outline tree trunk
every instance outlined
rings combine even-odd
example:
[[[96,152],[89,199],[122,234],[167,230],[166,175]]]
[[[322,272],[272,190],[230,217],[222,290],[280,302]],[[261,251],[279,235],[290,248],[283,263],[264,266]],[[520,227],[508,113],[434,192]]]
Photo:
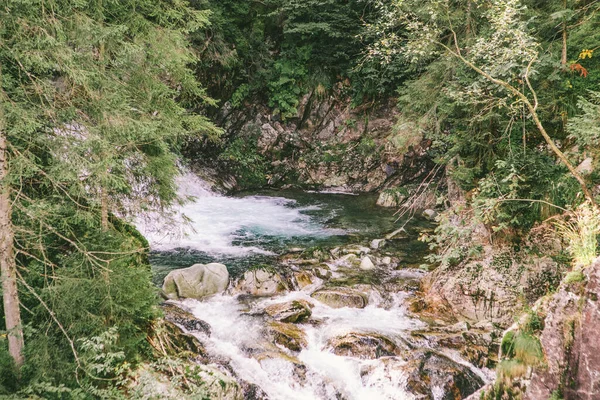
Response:
[[[568,62],[567,55],[568,48],[567,45],[567,24],[566,19],[562,24],[562,46],[561,63],[562,67],[566,69],[567,63]],[[567,5],[567,1],[565,0],[563,2],[563,7],[566,11]]]
[[[562,36],[562,48],[561,63],[562,67],[566,69],[567,63],[568,62],[567,53],[568,48],[567,47],[567,28],[566,23],[563,23]]]
[[[108,197],[104,188],[101,188],[101,227],[103,231],[107,231],[108,229],[108,222],[109,224],[108,217],[109,212],[108,209]]]
[[[8,171],[7,148],[6,136],[2,132],[2,115],[0,115],[0,226],[0,274],[2,282],[2,288],[5,320],[8,340],[9,352],[15,363],[19,367],[23,362],[23,352],[24,343],[17,284],[15,255],[14,254],[14,234],[11,219],[11,213],[12,209],[10,196],[10,192],[5,180]]]

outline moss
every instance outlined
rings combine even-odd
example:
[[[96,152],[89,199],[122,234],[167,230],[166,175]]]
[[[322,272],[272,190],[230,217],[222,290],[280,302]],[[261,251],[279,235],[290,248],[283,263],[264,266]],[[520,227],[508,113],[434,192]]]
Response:
[[[564,279],[565,284],[569,285],[572,284],[582,282],[585,280],[585,276],[581,270],[576,270],[569,272]]]

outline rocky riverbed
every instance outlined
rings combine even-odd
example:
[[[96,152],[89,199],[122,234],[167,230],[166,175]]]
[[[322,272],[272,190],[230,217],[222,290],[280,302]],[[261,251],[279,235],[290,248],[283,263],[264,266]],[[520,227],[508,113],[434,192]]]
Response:
[[[175,246],[154,254],[155,268],[167,300],[164,305],[165,318],[195,345],[191,362],[202,365],[204,375],[216,377],[225,384],[208,384],[211,399],[464,399],[491,380],[498,349],[498,332],[489,324],[470,324],[456,320],[452,315],[433,314],[425,307],[420,288],[427,271],[420,268],[428,248],[416,240],[419,234],[434,228],[428,221],[416,219],[407,224],[394,222],[392,211],[375,208],[376,197],[308,194],[310,200],[272,197],[220,198],[233,215],[238,207],[247,212],[258,206],[269,213],[258,213],[257,225],[236,226],[225,238],[221,236],[219,243],[235,247],[234,254],[205,253]],[[204,217],[202,226],[195,226],[197,235],[204,235],[199,229],[210,230],[209,217]],[[213,225],[220,222],[217,217],[226,213],[213,210]],[[176,265],[169,265],[170,260],[180,260]],[[300,227],[305,230],[305,235],[298,235]],[[250,222],[249,215],[238,217]]]

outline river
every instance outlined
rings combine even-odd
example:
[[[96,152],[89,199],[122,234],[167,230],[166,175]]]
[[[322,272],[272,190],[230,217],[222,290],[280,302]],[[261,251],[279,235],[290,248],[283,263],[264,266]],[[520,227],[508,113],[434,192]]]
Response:
[[[415,346],[412,332],[427,329],[427,324],[407,313],[407,301],[424,272],[418,268],[428,248],[416,239],[420,231],[431,229],[431,224],[423,220],[396,221],[393,210],[376,207],[374,196],[296,191],[265,191],[257,193],[242,193],[232,197],[215,194],[202,180],[191,174],[186,174],[179,180],[180,194],[190,201],[174,209],[170,218],[150,216],[137,224],[152,245],[151,259],[156,283],[160,284],[170,270],[198,263],[218,262],[225,264],[235,281],[249,268],[264,264],[285,273],[301,268],[282,261],[281,254],[317,249],[357,249],[368,254],[370,240],[381,238],[404,224],[406,233],[397,240],[391,240],[373,256],[377,268],[363,271],[344,264],[348,257],[327,260],[322,263],[330,272],[330,279],[313,277],[312,282],[302,287],[292,287],[276,296],[262,297],[240,296],[232,290],[202,301],[188,299],[177,303],[211,326],[211,334],[195,333],[214,359],[225,360],[238,377],[261,388],[267,398],[275,400],[354,399],[410,399],[417,398],[407,388],[410,360],[399,356],[401,348],[411,349]],[[311,320],[296,325],[302,337],[301,349],[290,349],[272,342],[272,320],[264,311],[268,306],[302,299],[312,306]],[[311,297],[315,291],[330,286],[360,288],[369,299],[365,308],[334,308]],[[369,342],[383,340],[396,350],[374,357],[362,354],[349,354],[335,344],[348,336]],[[453,351],[442,352],[450,359],[467,366],[472,373],[483,380],[487,379],[484,373],[470,365]],[[446,389],[431,382],[433,399],[443,399]]]

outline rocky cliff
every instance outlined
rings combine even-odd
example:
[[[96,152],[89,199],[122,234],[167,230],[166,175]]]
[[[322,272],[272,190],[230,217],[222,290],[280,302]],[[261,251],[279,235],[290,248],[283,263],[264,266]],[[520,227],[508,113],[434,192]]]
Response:
[[[399,122],[399,116],[392,100],[378,104],[365,104],[353,107],[350,100],[337,91],[333,95],[323,98],[314,93],[308,94],[301,99],[296,115],[283,120],[266,107],[258,104],[248,104],[235,108],[228,103],[224,104],[217,117],[217,122],[225,131],[224,141],[231,144],[237,140],[250,148],[253,158],[241,169],[228,171],[238,178],[238,188],[243,186],[243,171],[252,168],[263,170],[266,179],[263,183],[270,186],[298,185],[303,187],[358,192],[370,192],[417,181],[431,170],[433,164],[427,157],[427,150],[431,141],[425,140],[416,124]],[[200,163],[206,162],[206,149],[192,148],[193,159]],[[227,166],[235,157],[220,157],[219,167]],[[213,150],[212,157],[222,149]]]
[[[540,338],[547,366],[534,370],[525,398],[531,400],[544,400],[549,398],[570,400],[580,399],[585,400],[600,399],[600,341],[598,337],[600,330],[600,308],[598,302],[600,291],[600,257],[593,265],[585,269],[581,281],[567,279],[548,304],[545,326]]]

